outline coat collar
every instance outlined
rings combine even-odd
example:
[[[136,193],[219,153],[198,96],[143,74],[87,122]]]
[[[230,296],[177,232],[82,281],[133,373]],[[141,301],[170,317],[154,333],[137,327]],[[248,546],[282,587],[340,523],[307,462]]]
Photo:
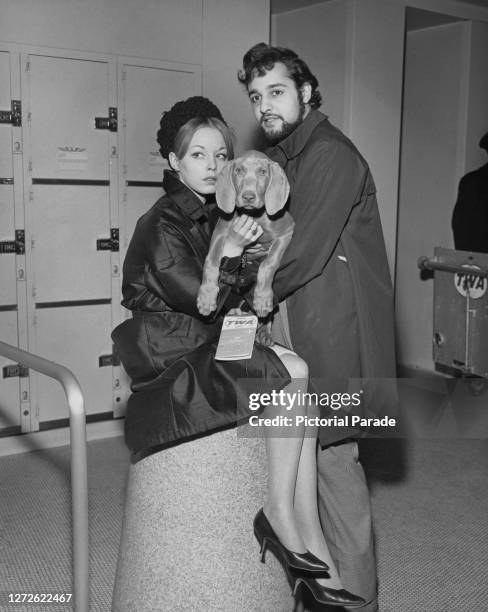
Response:
[[[171,199],[182,211],[188,217],[195,221],[206,220],[210,211],[210,208],[203,204],[199,198],[183,183],[179,180],[176,173],[170,170],[164,170],[163,181],[163,187],[166,193]]]
[[[285,161],[293,158],[299,155],[303,150],[316,126],[328,117],[316,109],[311,109],[301,124],[287,137],[282,141],[267,151],[267,154],[273,159],[277,159],[281,158]]]

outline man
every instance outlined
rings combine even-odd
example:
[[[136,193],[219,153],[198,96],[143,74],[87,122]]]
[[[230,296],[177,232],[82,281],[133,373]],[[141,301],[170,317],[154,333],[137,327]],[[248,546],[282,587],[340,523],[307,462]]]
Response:
[[[358,415],[379,416],[393,410],[396,398],[392,381],[396,375],[395,365],[392,288],[373,182],[368,166],[352,143],[317,110],[321,103],[317,80],[308,67],[293,51],[260,43],[245,53],[239,79],[246,87],[255,117],[272,147],[267,154],[284,168],[291,186],[289,210],[296,223],[293,237],[276,275],[273,288],[280,302],[286,299],[289,329],[289,341],[296,352],[308,362],[313,390],[319,393],[347,392],[361,379],[363,398]],[[365,433],[351,427],[331,425],[320,429],[318,463],[319,510],[326,540],[345,588],[363,597],[367,602],[361,612],[377,611],[377,585],[369,495],[363,470],[358,461],[357,443],[351,439]],[[324,409],[322,416],[343,415],[352,409],[344,407],[340,410]]]
[[[459,184],[458,195],[452,218],[452,225],[455,247],[458,250],[471,251],[483,253],[488,253],[488,162],[478,169],[468,173],[461,180]],[[480,140],[479,147],[483,149],[488,153],[488,131]]]

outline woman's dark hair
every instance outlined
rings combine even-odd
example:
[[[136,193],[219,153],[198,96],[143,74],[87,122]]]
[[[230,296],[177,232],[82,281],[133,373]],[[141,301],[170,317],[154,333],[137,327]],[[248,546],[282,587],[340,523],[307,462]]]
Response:
[[[171,151],[175,152],[175,143],[179,130],[188,122],[197,118],[203,119],[208,118],[214,118],[219,120],[219,124],[200,123],[197,127],[201,127],[208,126],[217,128],[222,133],[230,154],[232,147],[228,145],[231,140],[231,136],[226,124],[217,106],[207,98],[200,96],[193,96],[189,98],[178,102],[173,105],[170,110],[163,113],[160,123],[160,128],[157,133],[157,140],[160,147],[160,153],[167,160]],[[193,123],[194,130],[190,137],[193,136],[196,123]],[[181,151],[181,143],[177,146]]]
[[[309,83],[312,89],[312,93],[310,101],[310,106],[314,109],[319,108],[322,102],[322,98],[318,89],[318,80],[312,73],[305,62],[299,58],[295,52],[289,49],[280,47],[274,47],[264,43],[259,43],[254,46],[244,55],[243,62],[243,67],[238,73],[238,78],[241,83],[247,87],[256,76],[262,76],[274,67],[275,63],[279,62],[285,65],[291,77],[294,81],[299,91],[305,83]]]

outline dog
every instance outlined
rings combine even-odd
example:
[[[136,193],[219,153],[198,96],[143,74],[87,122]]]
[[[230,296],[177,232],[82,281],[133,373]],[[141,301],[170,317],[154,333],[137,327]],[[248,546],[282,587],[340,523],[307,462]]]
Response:
[[[253,246],[262,248],[266,255],[259,265],[253,299],[253,308],[258,317],[265,318],[274,308],[272,285],[273,278],[293,234],[294,222],[288,211],[278,215],[285,205],[289,194],[289,185],[286,175],[280,166],[258,151],[250,150],[238,158],[227,162],[217,177],[216,190],[216,200],[219,208],[229,215],[235,212],[236,208],[254,217],[264,231]],[[213,233],[208,254],[205,261],[202,280],[197,299],[197,306],[200,313],[207,316],[216,309],[217,304],[219,269],[223,247],[233,219],[220,218]]]

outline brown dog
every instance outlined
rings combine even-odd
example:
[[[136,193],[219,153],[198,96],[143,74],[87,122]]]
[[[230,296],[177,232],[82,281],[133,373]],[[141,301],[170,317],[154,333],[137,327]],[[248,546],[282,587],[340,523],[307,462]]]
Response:
[[[281,210],[287,201],[289,190],[288,180],[280,166],[258,151],[248,151],[238,158],[227,163],[217,177],[216,198],[219,208],[226,213],[233,213],[236,207],[253,216],[264,231],[253,246],[260,244],[267,253],[259,266],[254,294],[253,307],[258,317],[264,317],[273,310],[272,280],[281,260],[282,256],[292,237],[294,222],[287,212],[275,219],[270,218]],[[224,243],[232,221],[220,218],[215,228],[204,267],[203,278],[196,303],[201,314],[208,315],[216,308],[218,289],[219,268]]]

